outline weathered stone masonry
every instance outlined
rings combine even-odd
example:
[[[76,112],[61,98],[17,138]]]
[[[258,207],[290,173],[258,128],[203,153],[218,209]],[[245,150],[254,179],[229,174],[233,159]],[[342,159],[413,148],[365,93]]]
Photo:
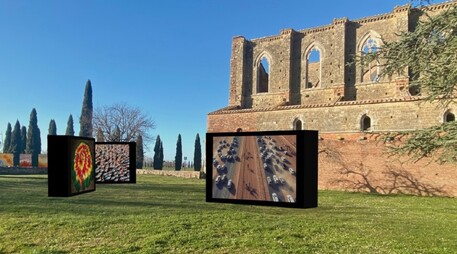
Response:
[[[456,4],[456,1],[430,6],[426,9],[417,9],[406,6],[395,7],[391,13],[383,14],[351,21],[346,18],[334,19],[331,24],[315,28],[301,30],[285,29],[278,35],[249,40],[241,36],[234,37],[232,43],[229,100],[228,106],[208,114],[208,132],[304,129],[319,130],[321,137],[320,147],[325,143],[325,149],[338,150],[341,145],[333,142],[345,142],[345,150],[362,151],[368,147],[376,150],[369,153],[374,156],[383,156],[384,145],[380,145],[369,136],[381,132],[421,129],[455,119],[457,105],[452,104],[445,108],[424,101],[420,90],[409,86],[408,76],[395,76],[390,78],[379,78],[381,62],[375,61],[364,66],[351,66],[346,63],[353,61],[354,56],[377,50],[382,46],[382,41],[395,41],[401,32],[414,30],[419,20],[424,19],[426,14],[434,15]],[[441,186],[442,181],[435,179],[425,171],[417,175],[417,166],[375,163],[370,167],[373,175],[382,176],[387,167],[406,170],[416,179],[423,179],[429,188],[439,185],[443,195],[457,195],[457,181]],[[339,189],[343,188],[337,176],[352,177],[356,182],[358,175],[341,174],[341,170],[332,162],[320,155],[319,184],[321,188]],[[313,50],[319,52],[319,59],[311,61],[310,54]],[[262,59],[267,60],[269,67],[266,79]],[[426,167],[435,167],[429,173],[439,168],[445,170],[448,166],[439,166],[433,163]],[[363,142],[356,142],[362,137],[369,138]],[[381,181],[380,186],[384,183],[378,178],[372,181]]]
[[[455,105],[443,110],[438,110],[432,106],[417,102],[421,98],[415,89],[408,87],[408,77],[395,76],[390,79],[386,78],[373,80],[366,74],[372,74],[375,78],[379,68],[376,64],[369,70],[345,64],[353,60],[353,54],[363,54],[363,47],[369,40],[376,40],[379,44],[381,39],[388,41],[396,40],[400,32],[413,30],[419,20],[424,14],[423,10],[413,9],[408,6],[394,7],[394,12],[351,21],[346,18],[334,19],[331,25],[297,31],[290,29],[283,30],[279,35],[250,40],[240,36],[234,38],[232,44],[229,107],[209,114],[208,131],[233,131],[239,128],[253,128],[236,124],[231,128],[217,129],[211,123],[217,114],[223,114],[227,120],[233,114],[256,112],[252,115],[258,116],[261,111],[271,115],[280,110],[282,118],[269,117],[277,120],[261,123],[255,129],[267,130],[282,129],[291,129],[290,123],[298,119],[303,119],[303,128],[334,132],[359,131],[361,126],[355,126],[351,120],[357,116],[361,118],[365,113],[376,124],[369,130],[398,130],[422,128],[443,122],[448,111],[455,114],[456,109]],[[306,88],[309,79],[306,67],[317,63],[307,63],[307,56],[312,49],[317,49],[320,53],[320,81],[318,87]],[[257,92],[261,75],[260,61],[264,56],[270,65],[268,92]],[[428,13],[433,14],[451,6],[452,2],[429,7]]]

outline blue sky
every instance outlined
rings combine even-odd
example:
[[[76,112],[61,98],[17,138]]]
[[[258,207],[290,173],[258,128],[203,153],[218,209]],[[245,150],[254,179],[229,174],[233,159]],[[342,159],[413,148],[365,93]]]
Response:
[[[15,120],[28,127],[29,118],[32,108],[37,108],[38,122],[42,135],[43,151],[47,148],[46,139],[50,119],[56,119],[58,134],[64,134],[69,113],[73,115],[75,122],[75,132],[79,134],[79,118],[86,79],[92,80],[94,107],[109,105],[120,102],[139,107],[153,118],[157,126],[152,134],[161,136],[164,146],[165,160],[174,160],[177,137],[181,133],[183,144],[183,155],[193,159],[194,138],[198,132],[203,140],[205,135],[207,113],[228,105],[231,40],[233,36],[242,35],[250,39],[278,34],[283,28],[303,29],[332,23],[333,18],[347,17],[353,19],[389,12],[397,5],[407,4],[408,0],[362,0],[304,1],[255,0],[147,1],[109,1],[105,0],[55,1],[44,1],[0,0],[0,137],[4,137],[8,121],[14,126]],[[151,148],[145,155],[152,157],[153,152]]]

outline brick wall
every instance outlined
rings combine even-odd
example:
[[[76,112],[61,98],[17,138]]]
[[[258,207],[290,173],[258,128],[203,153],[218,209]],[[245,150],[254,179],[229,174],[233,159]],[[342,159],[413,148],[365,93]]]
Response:
[[[362,140],[357,139],[355,140],[343,135],[338,136],[346,138],[343,140],[334,139],[328,136],[319,141],[319,189],[345,190],[352,191],[365,191],[375,193],[389,194],[394,193],[403,193],[427,196],[450,196],[457,197],[457,174],[456,165],[451,164],[439,165],[427,159],[414,163],[408,162],[406,157],[388,156],[388,146],[391,144],[385,144],[374,139]],[[361,135],[355,134],[355,138]]]
[[[158,170],[143,170],[137,169],[137,174],[148,174],[159,175],[172,176],[186,178],[195,178],[199,179],[202,178],[201,172],[199,171],[178,171]]]
[[[422,128],[441,123],[445,109],[437,109],[436,105],[415,100],[411,101],[371,103],[294,109],[289,107],[283,110],[278,109],[260,110],[231,110],[208,114],[208,132],[233,132],[240,128],[244,131],[269,130],[293,130],[293,121],[298,118],[303,121],[304,129],[316,129],[320,131],[319,152],[319,189],[329,189],[359,191],[368,191],[382,193],[408,193],[420,195],[430,195],[457,196],[457,171],[454,164],[440,165],[426,160],[415,163],[400,163],[407,158],[389,158],[386,154],[386,147],[391,143],[385,144],[380,141],[382,133],[375,130],[387,130],[392,131],[406,129]],[[364,113],[370,116],[374,131],[366,132],[359,131],[360,125],[360,118]],[[451,110],[457,111],[455,104]]]

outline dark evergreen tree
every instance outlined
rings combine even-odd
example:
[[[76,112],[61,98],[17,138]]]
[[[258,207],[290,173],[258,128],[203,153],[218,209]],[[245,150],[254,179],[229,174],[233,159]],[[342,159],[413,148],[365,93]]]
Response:
[[[92,121],[93,117],[93,113],[92,92],[91,82],[89,79],[86,83],[86,84],[83,101],[81,114],[80,119],[80,129],[79,136],[84,137],[92,137],[93,135],[93,125]]]
[[[31,113],[27,135],[26,153],[31,154],[32,156],[32,166],[37,168],[38,164],[38,156],[41,152],[41,142],[40,131],[38,127],[37,113],[35,108],[34,107]]]
[[[175,162],[175,170],[177,171],[181,170],[182,164],[182,143],[181,136],[179,133],[178,137],[176,149]]]
[[[98,128],[97,131],[96,138],[97,142],[104,142],[104,135],[102,130],[100,129],[102,128]]]
[[[139,135],[136,141],[136,168],[138,169],[142,169],[143,167],[144,154],[143,151],[143,140],[141,135]]]
[[[194,170],[196,171],[200,171],[201,169],[201,146],[199,134],[197,133],[195,142],[194,155],[193,162],[194,166]]]
[[[65,135],[74,136],[74,127],[73,118],[71,114],[70,115],[67,122],[67,127]]]
[[[21,126],[18,120],[17,120],[13,131],[12,134],[11,141],[10,152],[13,153],[13,165],[15,166],[19,166],[20,158],[20,153],[22,149],[21,146]]]
[[[160,165],[160,150],[161,142],[160,135],[158,135],[156,139],[154,150],[153,164],[153,168],[159,170],[163,168]]]
[[[25,152],[26,147],[27,135],[26,127],[24,126],[22,126],[21,131],[21,149],[22,147],[21,153],[24,154]]]
[[[50,122],[48,131],[48,135],[57,135],[57,129],[56,125],[55,120],[51,119]]]
[[[163,145],[162,141],[160,141],[159,152],[158,160],[158,164],[160,169],[163,169]]]
[[[36,160],[37,158],[37,166],[38,164],[38,154],[41,154],[41,132],[39,128],[38,127],[37,125],[36,129],[37,127],[37,133],[36,140],[37,146],[36,144],[37,155]]]
[[[10,152],[11,142],[12,128],[10,123],[8,123],[7,128],[5,135],[5,139],[3,145],[3,153],[8,153]]]
[[[163,167],[164,162],[163,160],[164,156],[163,151],[163,143],[161,140],[159,150],[160,151],[159,156],[159,166],[161,170]]]

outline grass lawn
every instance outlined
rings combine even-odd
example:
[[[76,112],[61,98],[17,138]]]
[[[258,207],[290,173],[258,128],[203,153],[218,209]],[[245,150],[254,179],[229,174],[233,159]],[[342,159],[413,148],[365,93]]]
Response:
[[[371,194],[319,191],[319,209],[298,209],[210,203],[205,203],[205,180],[149,175],[138,175],[137,184],[127,185],[98,185],[96,191],[68,198],[47,198],[47,175],[0,175],[0,253],[237,253],[247,254],[254,253],[457,253],[457,199],[404,196],[383,196]]]

